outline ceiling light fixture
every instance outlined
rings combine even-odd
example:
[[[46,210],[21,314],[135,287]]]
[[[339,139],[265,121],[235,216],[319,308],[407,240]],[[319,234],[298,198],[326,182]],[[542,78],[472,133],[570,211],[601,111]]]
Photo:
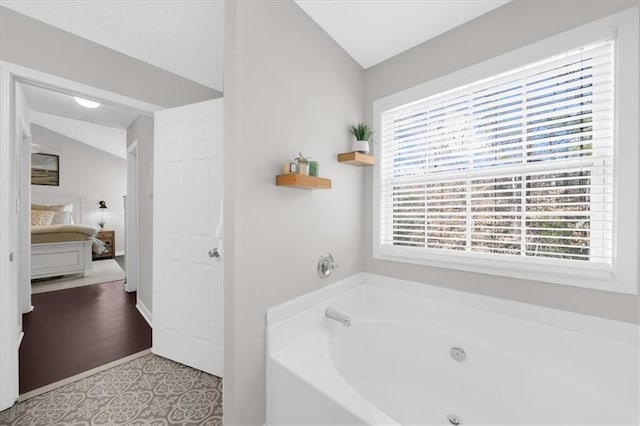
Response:
[[[98,102],[92,101],[78,97],[74,97],[75,101],[80,105],[87,108],[93,109],[99,107],[101,104]]]

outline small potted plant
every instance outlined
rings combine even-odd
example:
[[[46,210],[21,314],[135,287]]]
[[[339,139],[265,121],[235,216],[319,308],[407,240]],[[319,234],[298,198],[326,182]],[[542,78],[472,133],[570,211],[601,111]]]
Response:
[[[369,143],[373,134],[373,132],[369,126],[365,123],[361,122],[351,126],[351,132],[355,139],[352,143],[352,150],[355,151],[367,154],[370,148]]]

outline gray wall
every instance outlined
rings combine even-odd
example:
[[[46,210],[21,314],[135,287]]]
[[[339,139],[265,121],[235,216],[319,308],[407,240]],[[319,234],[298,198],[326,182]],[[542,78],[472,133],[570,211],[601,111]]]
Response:
[[[153,236],[153,200],[152,196],[153,180],[151,172],[153,161],[154,121],[152,117],[140,115],[134,121],[127,130],[127,146],[131,145],[134,141],[138,140],[138,217],[139,259],[138,264],[139,278],[137,295],[138,301],[143,303],[149,312],[152,312],[153,289],[152,282]]]
[[[88,225],[96,227],[101,218],[101,213],[98,207],[98,201],[105,200],[108,207],[104,217],[106,223],[105,230],[115,230],[115,248],[116,252],[124,251],[125,245],[124,208],[123,197],[126,193],[126,160],[38,125],[31,124],[32,143],[37,145],[37,152],[59,155],[60,186],[51,186],[31,185],[32,195],[32,203],[39,204],[38,194],[78,194],[81,198],[81,218],[75,217],[76,223]]]
[[[92,42],[6,8],[0,6],[0,59],[99,88],[165,107],[173,107],[219,97],[222,94],[218,91]]]
[[[236,226],[235,215],[236,210],[235,177],[236,170],[235,163],[236,128],[237,124],[236,115],[237,81],[236,76],[237,38],[237,4],[233,1],[227,1],[225,5],[224,54],[223,58],[224,72],[223,141],[223,249],[222,253],[224,284],[224,404],[224,421],[230,426],[232,418],[236,423],[240,421],[238,412],[241,408],[241,403],[235,389],[236,372],[235,353],[236,348],[235,323],[235,230]]]
[[[372,102],[378,99],[507,52],[632,6],[637,5],[638,1],[570,1],[538,2],[515,0],[510,3],[371,68],[366,71],[365,110],[367,120],[372,120]],[[638,298],[634,296],[502,277],[378,260],[374,260],[371,255],[371,207],[371,184],[372,173],[368,169],[365,183],[364,224],[367,252],[364,264],[366,271],[471,292],[629,322],[640,322],[638,314]]]
[[[263,424],[265,417],[265,313],[267,308],[321,287],[362,270],[362,169],[337,163],[336,154],[350,150],[349,124],[362,119],[363,70],[292,1],[265,2],[231,2],[227,4],[225,44],[225,274],[225,425]],[[333,189],[312,191],[274,186],[275,175],[281,172],[282,162],[297,156],[298,150],[320,162],[320,175],[333,179]],[[331,279],[323,280],[318,277],[315,266],[319,257],[326,250],[335,256],[340,267]]]

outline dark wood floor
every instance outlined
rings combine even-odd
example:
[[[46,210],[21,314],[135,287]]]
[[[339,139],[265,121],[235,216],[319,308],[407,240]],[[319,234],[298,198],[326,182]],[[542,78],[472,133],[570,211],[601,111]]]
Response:
[[[125,293],[123,281],[118,281],[32,295],[34,311],[23,315],[23,329],[25,333],[19,352],[19,388],[21,394],[141,351],[151,347],[151,329],[135,307],[136,293]]]

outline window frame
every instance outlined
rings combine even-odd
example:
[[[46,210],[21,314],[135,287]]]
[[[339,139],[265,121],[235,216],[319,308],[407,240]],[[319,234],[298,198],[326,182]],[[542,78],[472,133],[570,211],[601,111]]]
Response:
[[[373,102],[373,125],[375,134],[381,134],[381,120],[383,112],[470,83],[607,38],[614,38],[614,142],[613,210],[614,214],[613,239],[613,266],[584,262],[571,266],[558,259],[540,257],[504,256],[464,251],[381,245],[380,211],[381,207],[380,184],[380,165],[375,165],[372,182],[373,221],[373,259],[416,264],[495,275],[631,294],[639,294],[638,271],[639,210],[640,128],[638,124],[640,109],[639,29],[640,7],[634,7],[468,67],[380,99]],[[374,155],[379,158],[381,148],[380,143],[374,144]]]

